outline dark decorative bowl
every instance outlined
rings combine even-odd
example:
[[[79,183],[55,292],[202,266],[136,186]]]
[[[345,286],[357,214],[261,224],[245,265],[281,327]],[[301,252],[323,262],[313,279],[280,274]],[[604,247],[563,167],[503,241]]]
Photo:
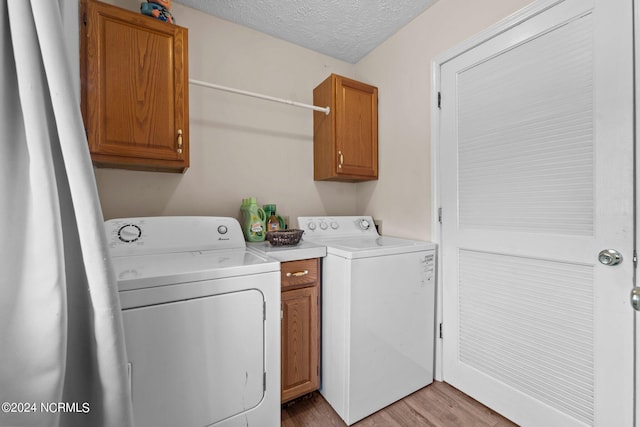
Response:
[[[268,231],[266,234],[266,239],[271,245],[276,246],[281,246],[294,245],[298,244],[305,230],[295,229],[287,229],[289,230]]]

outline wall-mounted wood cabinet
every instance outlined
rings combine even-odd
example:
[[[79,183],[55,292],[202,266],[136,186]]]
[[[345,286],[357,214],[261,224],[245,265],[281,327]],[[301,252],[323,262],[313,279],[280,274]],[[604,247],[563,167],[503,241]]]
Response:
[[[82,109],[92,160],[96,166],[159,171],[184,172],[189,165],[188,60],[188,29],[93,0],[81,0],[81,51]]]
[[[378,91],[376,87],[333,74],[314,89],[313,94],[314,105],[330,107],[331,111],[329,115],[319,112],[314,112],[314,179],[352,182],[374,180],[378,179],[378,119],[377,115]]]
[[[282,307],[281,334],[281,401],[284,403],[318,389],[320,382],[319,370],[320,354],[320,326],[319,303],[320,284],[319,269],[319,258],[308,259],[281,263]]]

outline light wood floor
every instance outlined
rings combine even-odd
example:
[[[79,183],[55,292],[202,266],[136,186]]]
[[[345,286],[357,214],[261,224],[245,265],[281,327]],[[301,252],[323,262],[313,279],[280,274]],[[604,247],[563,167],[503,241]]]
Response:
[[[414,427],[422,426],[437,427],[509,427],[518,426],[505,418],[446,383],[436,381],[430,385],[354,424],[355,427]],[[282,409],[281,420],[281,427],[342,427],[346,425],[319,393],[315,392],[309,397],[300,399]]]

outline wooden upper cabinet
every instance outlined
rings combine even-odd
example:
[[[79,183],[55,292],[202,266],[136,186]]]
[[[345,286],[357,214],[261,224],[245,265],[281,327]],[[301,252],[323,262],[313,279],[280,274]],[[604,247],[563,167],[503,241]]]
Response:
[[[92,160],[96,166],[176,172],[184,172],[189,165],[188,62],[188,29],[93,0],[81,0],[81,55],[82,109]]]
[[[376,87],[333,74],[314,89],[314,104],[320,106],[329,106],[331,110],[329,116],[322,112],[314,112],[314,179],[355,182],[378,179],[378,115],[377,111],[378,91]]]

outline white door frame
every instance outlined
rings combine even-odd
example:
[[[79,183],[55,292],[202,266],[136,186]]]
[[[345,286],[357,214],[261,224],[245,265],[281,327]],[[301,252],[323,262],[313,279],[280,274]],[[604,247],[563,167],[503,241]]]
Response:
[[[440,111],[438,107],[441,79],[440,70],[443,64],[483,43],[488,40],[516,26],[531,17],[563,1],[564,0],[538,0],[455,47],[442,54],[435,57],[432,61],[431,101],[432,105],[431,121],[432,125],[431,136],[432,180],[433,184],[432,195],[432,240],[440,245],[442,244],[441,227],[439,220],[441,203],[440,184],[440,170],[439,163],[441,136],[440,117]],[[435,378],[443,381],[443,340],[438,338],[439,326],[443,320],[443,290],[442,275],[438,274],[436,284],[436,332],[435,355]],[[640,0],[632,0],[634,9],[635,75],[635,81],[640,83],[640,65],[637,60],[640,56]],[[640,109],[635,107],[640,96],[640,84],[634,84],[635,129],[636,135],[640,135]],[[636,357],[634,377],[640,372],[640,354],[637,345],[640,341],[640,313],[636,313]],[[636,377],[635,384],[636,394],[635,427],[640,427],[640,420],[638,414],[638,401],[640,397],[640,379]],[[634,178],[636,191],[636,204],[640,199],[640,190],[636,174]],[[636,150],[636,164],[640,165],[640,150]],[[636,227],[636,241],[640,243],[640,229]],[[442,272],[442,259],[438,257],[438,271]],[[634,285],[638,285],[634,276]]]
[[[635,139],[634,143],[635,147],[634,184],[635,189],[634,220],[636,224],[635,229],[635,248],[640,242],[640,229],[638,226],[638,214],[639,210],[638,203],[640,200],[640,186],[638,180],[638,165],[640,165],[640,155],[637,140],[638,135],[640,135],[640,112],[638,107],[638,103],[640,99],[640,45],[640,0],[633,0],[633,12],[634,54],[634,117]],[[640,380],[639,376],[640,372],[640,313],[635,312],[635,370],[634,374],[635,394],[634,423],[635,427],[640,427]],[[634,277],[634,286],[638,287],[638,271],[636,266]]]

